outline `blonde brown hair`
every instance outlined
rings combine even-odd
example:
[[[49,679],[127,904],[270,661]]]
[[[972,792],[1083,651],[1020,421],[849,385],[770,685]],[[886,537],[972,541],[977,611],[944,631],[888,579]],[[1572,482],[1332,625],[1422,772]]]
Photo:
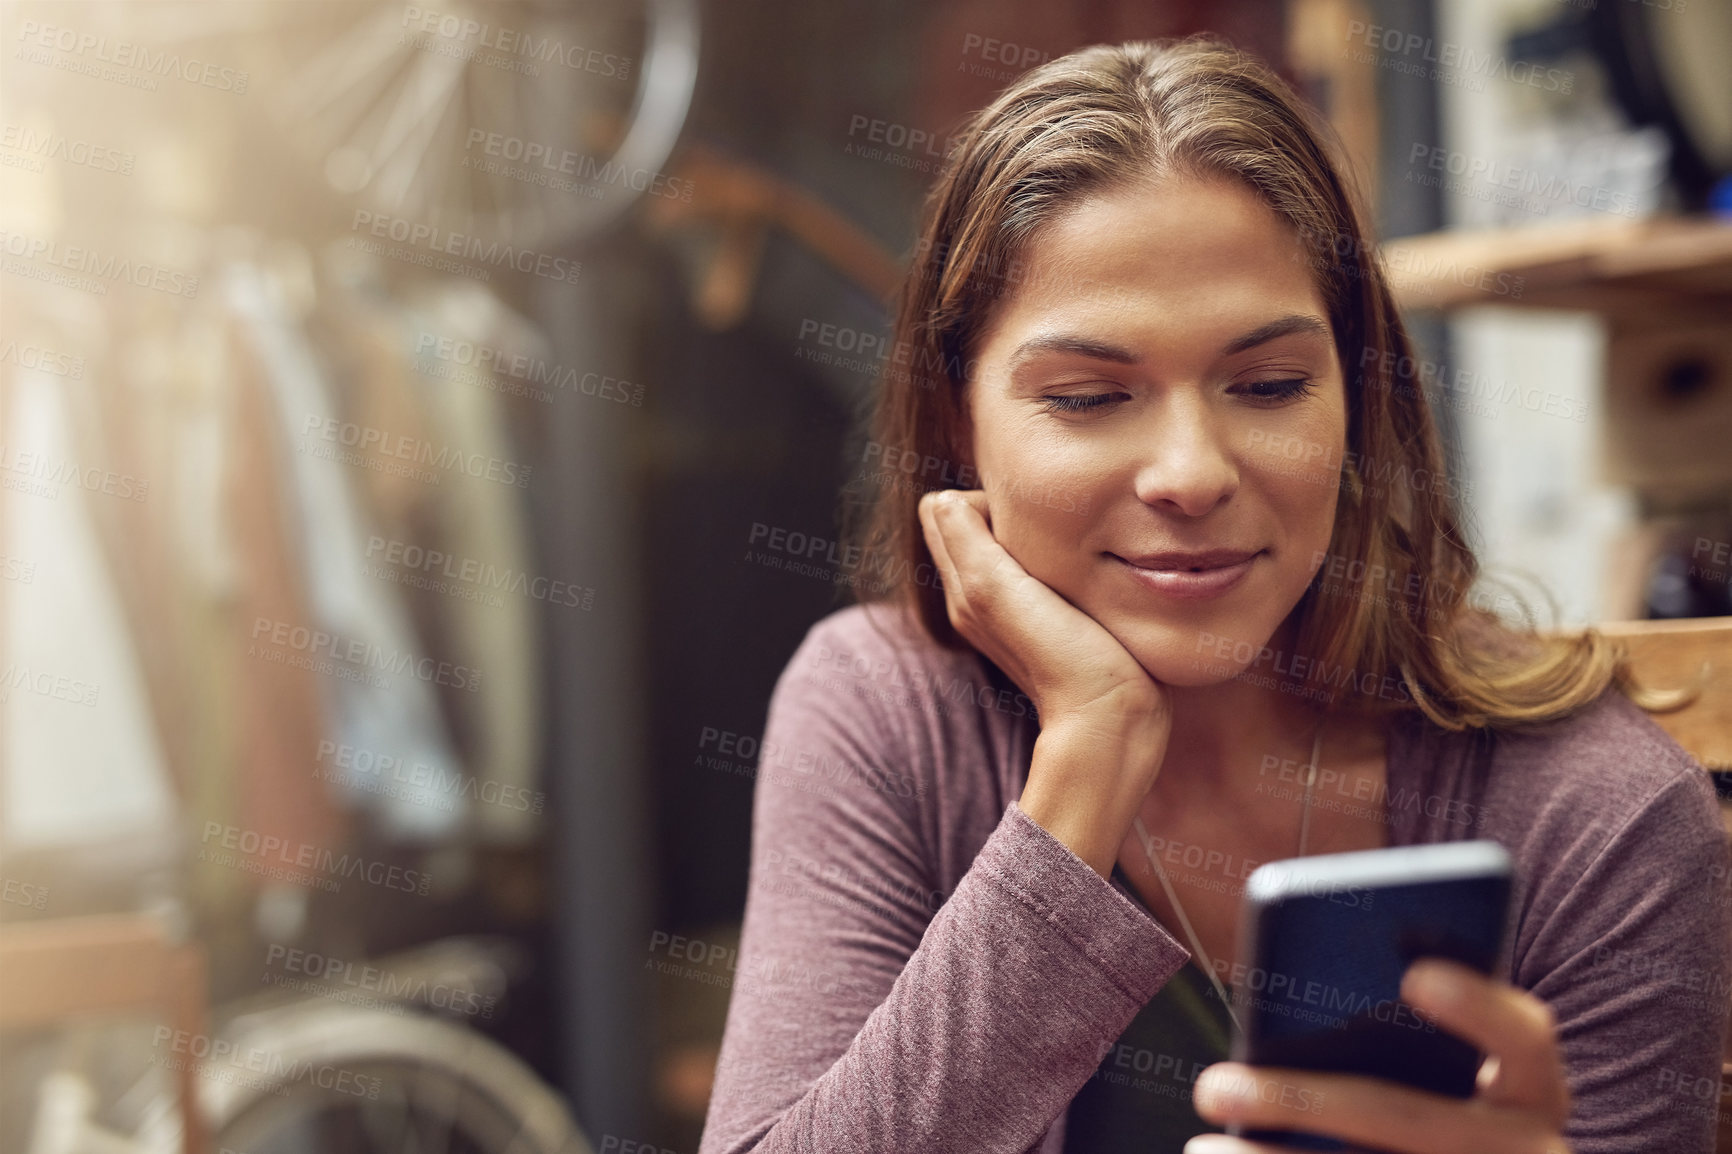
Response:
[[[1090,47],[1045,64],[1022,76],[965,126],[927,200],[916,251],[900,293],[892,345],[897,352],[880,388],[870,436],[905,460],[959,464],[918,482],[893,474],[865,506],[845,509],[845,532],[878,579],[855,584],[860,600],[904,603],[936,642],[951,650],[969,648],[951,625],[918,521],[917,500],[927,488],[971,487],[966,391],[973,346],[993,308],[1026,274],[1019,257],[1037,230],[1089,192],[1169,173],[1233,178],[1247,185],[1298,234],[1327,307],[1348,389],[1347,449],[1330,552],[1348,573],[1373,574],[1398,596],[1324,594],[1320,576],[1296,604],[1296,647],[1309,671],[1291,689],[1333,707],[1364,713],[1417,709],[1446,729],[1505,727],[1555,720],[1588,703],[1613,684],[1649,709],[1675,704],[1640,690],[1618,645],[1591,628],[1568,635],[1540,633],[1524,605],[1520,627],[1466,597],[1480,575],[1478,562],[1463,536],[1452,486],[1433,484],[1367,485],[1361,466],[1370,463],[1401,479],[1448,477],[1423,385],[1406,367],[1420,363],[1395,306],[1333,132],[1267,67],[1218,40],[1204,37]],[[1401,692],[1362,691],[1366,680]]]

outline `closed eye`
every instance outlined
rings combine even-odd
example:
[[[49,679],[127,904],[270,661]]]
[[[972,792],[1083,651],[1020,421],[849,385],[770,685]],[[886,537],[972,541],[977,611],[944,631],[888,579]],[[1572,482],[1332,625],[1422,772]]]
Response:
[[[1259,401],[1273,401],[1277,402],[1296,398],[1312,392],[1316,387],[1314,381],[1307,379],[1282,380],[1251,382],[1248,387],[1248,395]]]
[[[1252,382],[1245,389],[1247,395],[1260,402],[1280,402],[1295,399],[1315,390],[1315,381],[1302,378],[1282,380]],[[1039,398],[1049,411],[1078,412],[1111,404],[1123,398],[1123,394],[1115,393],[1091,394],[1052,395]]]
[[[1041,401],[1052,411],[1075,412],[1102,406],[1122,398],[1123,394],[1107,393],[1097,394],[1055,395],[1042,397]]]

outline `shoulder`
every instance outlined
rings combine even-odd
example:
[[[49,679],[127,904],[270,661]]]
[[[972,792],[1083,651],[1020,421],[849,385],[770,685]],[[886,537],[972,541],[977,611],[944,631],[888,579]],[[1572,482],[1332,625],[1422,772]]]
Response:
[[[947,659],[962,656],[942,648],[922,630],[910,609],[891,602],[855,603],[830,613],[812,624],[790,664],[827,665],[842,672],[857,666],[869,673],[871,662],[894,658],[919,663],[942,663]]]
[[[911,611],[888,602],[855,604],[833,612],[812,624],[780,675],[771,698],[766,744],[774,740],[784,748],[768,751],[806,759],[825,751],[840,751],[864,761],[890,765],[927,777],[940,760],[937,751],[960,752],[948,737],[954,711],[948,692],[956,684],[974,685],[984,675],[978,654],[945,649],[924,633]],[[936,782],[920,780],[917,795]]]
[[[940,645],[925,632],[911,610],[886,602],[870,602],[836,610],[813,624],[789,660],[772,696],[764,749],[772,764],[816,765],[820,774],[838,759],[864,767],[858,779],[888,785],[878,793],[841,792],[829,800],[837,804],[894,806],[901,821],[917,827],[941,888],[952,886],[1002,819],[1009,800],[1019,795],[1038,725],[1032,702],[1004,675],[972,649],[954,650]]]
[[[1478,735],[1449,734],[1438,740],[1433,783],[1440,795],[1467,799],[1472,809],[1470,831],[1443,835],[1489,837],[1506,845],[1515,861],[1521,907],[1516,954],[1534,967],[1549,968],[1629,919],[1656,917],[1663,908],[1672,911],[1663,920],[1682,933],[1698,932],[1719,901],[1711,878],[1725,879],[1726,838],[1712,784],[1702,766],[1641,709],[1613,688],[1588,705],[1547,725]]]
[[[797,697],[876,716],[882,723],[903,728],[921,718],[929,721],[951,717],[958,708],[972,705],[992,709],[1007,688],[1018,697],[1001,675],[996,680],[976,651],[945,648],[927,634],[910,608],[890,602],[869,602],[838,609],[813,624],[789,660],[776,686],[778,698]]]
[[[1396,822],[1418,821],[1410,836],[1416,842],[1486,836],[1510,850],[1527,898],[1541,908],[1559,909],[1579,903],[1592,878],[1614,869],[1625,879],[1602,893],[1623,890],[1626,881],[1659,886],[1667,876],[1699,876],[1725,853],[1726,838],[1712,784],[1702,766],[1647,714],[1613,687],[1562,719],[1512,730],[1448,732],[1416,714],[1405,715],[1406,755],[1415,761],[1391,787],[1390,803]]]
[[[1619,691],[1609,688],[1590,704],[1557,721],[1523,730],[1499,732],[1495,740],[1493,794],[1518,815],[1550,810],[1571,813],[1581,828],[1609,838],[1645,807],[1666,801],[1699,811],[1706,820],[1713,818],[1713,789],[1702,766],[1641,709]]]
[[[1433,801],[1463,803],[1466,811],[1441,820],[1427,808],[1428,816],[1506,841],[1523,842],[1550,833],[1553,822],[1568,824],[1573,843],[1606,842],[1641,808],[1666,799],[1679,800],[1715,827],[1712,787],[1702,766],[1633,702],[1611,687],[1593,701],[1565,717],[1538,726],[1446,732],[1415,711],[1400,717],[1407,752],[1424,770],[1409,792]],[[1439,831],[1445,838],[1463,834]]]

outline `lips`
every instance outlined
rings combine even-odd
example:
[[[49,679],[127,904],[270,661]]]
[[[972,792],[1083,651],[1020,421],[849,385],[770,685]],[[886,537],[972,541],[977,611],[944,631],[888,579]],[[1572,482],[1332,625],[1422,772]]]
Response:
[[[1156,571],[1199,572],[1236,566],[1254,557],[1260,550],[1216,549],[1198,552],[1169,552],[1141,555],[1115,555],[1137,568]]]
[[[1185,601],[1200,601],[1218,597],[1239,586],[1250,572],[1262,551],[1217,549],[1190,553],[1170,552],[1127,558],[1114,554],[1109,554],[1125,565],[1125,572],[1147,590],[1164,598]]]

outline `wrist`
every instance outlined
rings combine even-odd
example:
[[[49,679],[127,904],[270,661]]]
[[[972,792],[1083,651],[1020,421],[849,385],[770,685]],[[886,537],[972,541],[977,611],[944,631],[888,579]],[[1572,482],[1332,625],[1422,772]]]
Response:
[[[1164,725],[1105,725],[1079,720],[1043,728],[1035,744],[1028,781],[1017,804],[1026,814],[1105,878],[1110,873],[1124,838],[1155,779],[1165,752],[1166,732]]]

